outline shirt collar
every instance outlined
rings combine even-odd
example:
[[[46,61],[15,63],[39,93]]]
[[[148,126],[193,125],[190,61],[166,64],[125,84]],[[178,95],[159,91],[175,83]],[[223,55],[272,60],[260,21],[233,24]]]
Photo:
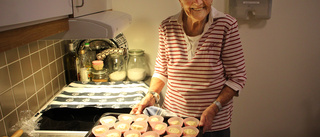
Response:
[[[213,23],[213,19],[224,17],[225,17],[227,16],[223,13],[219,11],[212,6],[211,7],[211,12],[209,14],[209,19],[208,23],[210,24]],[[171,22],[172,21],[176,21],[180,24],[183,24],[182,21],[183,8],[180,12],[175,15],[171,17],[169,21]]]

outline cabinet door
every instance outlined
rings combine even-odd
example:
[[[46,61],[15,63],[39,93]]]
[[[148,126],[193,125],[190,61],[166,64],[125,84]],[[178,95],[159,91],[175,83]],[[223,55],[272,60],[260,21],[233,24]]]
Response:
[[[42,20],[47,19],[60,17],[65,16],[72,14],[72,2],[69,0],[0,0],[0,27],[25,23]]]
[[[74,17],[77,17],[86,15],[90,14],[107,10],[110,10],[111,8],[111,4],[112,0],[72,0],[73,2],[73,13]]]

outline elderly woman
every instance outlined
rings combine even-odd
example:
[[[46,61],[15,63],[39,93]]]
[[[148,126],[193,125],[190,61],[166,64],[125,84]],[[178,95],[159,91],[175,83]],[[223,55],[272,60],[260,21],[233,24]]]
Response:
[[[142,112],[145,107],[154,105],[159,99],[159,94],[166,83],[167,89],[164,103],[162,107],[182,117],[199,117],[200,121],[199,126],[203,126],[204,136],[217,136],[221,137],[230,136],[231,117],[233,109],[233,97],[238,95],[243,88],[247,79],[246,74],[244,57],[238,29],[237,21],[231,16],[218,11],[211,6],[213,0],[179,0],[182,7],[181,12],[164,20],[159,27],[159,46],[155,69],[151,82],[148,94],[136,105],[132,109],[131,114],[138,114]]]

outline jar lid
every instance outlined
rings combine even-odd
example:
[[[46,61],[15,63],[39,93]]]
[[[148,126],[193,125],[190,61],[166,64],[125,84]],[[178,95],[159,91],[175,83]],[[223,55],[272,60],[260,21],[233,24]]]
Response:
[[[140,55],[144,54],[144,51],[141,49],[130,49],[129,51],[129,55]]]

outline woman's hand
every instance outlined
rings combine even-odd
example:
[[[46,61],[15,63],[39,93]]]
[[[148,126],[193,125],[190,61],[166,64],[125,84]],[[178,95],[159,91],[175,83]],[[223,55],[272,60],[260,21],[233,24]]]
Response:
[[[155,103],[155,99],[152,94],[148,93],[140,102],[133,107],[130,113],[131,114],[141,114],[144,109],[149,106],[153,106]],[[159,95],[161,92],[161,91],[163,88],[165,84],[161,79],[156,77],[152,77],[148,91],[153,91],[158,93]]]
[[[218,106],[215,106],[214,104],[210,106],[205,110],[204,110],[200,118],[199,126],[201,127],[202,125],[203,129],[203,133],[207,132],[206,131],[211,129],[212,122],[214,118],[218,112],[219,111],[217,107]]]
[[[152,94],[147,94],[140,102],[133,107],[130,113],[131,114],[141,114],[144,109],[149,106],[153,106],[155,104],[155,100]]]
[[[211,129],[212,122],[214,118],[219,111],[218,105],[217,107],[214,103],[207,108],[203,112],[201,116],[199,126],[203,126],[203,133],[208,130]],[[234,96],[238,95],[238,92],[234,91],[233,89],[228,86],[224,86],[224,87],[216,100],[217,101],[218,101],[223,105],[228,103]]]

